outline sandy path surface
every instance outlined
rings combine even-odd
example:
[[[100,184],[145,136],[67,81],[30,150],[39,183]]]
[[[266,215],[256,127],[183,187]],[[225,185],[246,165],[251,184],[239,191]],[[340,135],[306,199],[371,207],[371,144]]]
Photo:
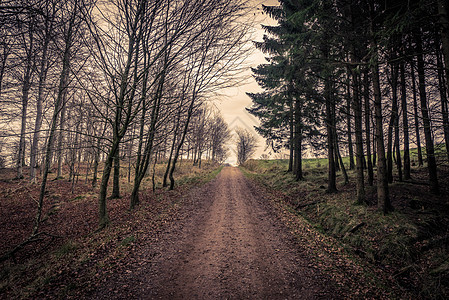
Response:
[[[103,290],[97,297],[114,298],[130,297],[153,299],[321,299],[339,298],[331,289],[332,284],[311,265],[303,250],[307,245],[299,245],[278,218],[274,210],[237,168],[225,167],[216,179],[203,186],[196,188],[187,196],[188,200],[180,215],[156,240],[149,241],[137,258],[133,268],[117,277],[117,281],[108,283],[108,297]]]

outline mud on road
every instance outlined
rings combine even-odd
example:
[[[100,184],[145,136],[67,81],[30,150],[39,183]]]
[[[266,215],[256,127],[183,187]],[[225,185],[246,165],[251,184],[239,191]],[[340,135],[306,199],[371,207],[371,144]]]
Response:
[[[107,289],[114,292],[107,296],[102,292],[94,298],[122,298],[123,296],[152,299],[318,299],[340,298],[333,288],[334,284],[328,278],[312,265],[305,249],[308,245],[302,245],[291,235],[274,210],[258,191],[256,187],[243,176],[239,169],[226,166],[215,179],[208,183],[191,191],[185,200],[177,220],[167,226],[157,239],[150,240],[139,254],[134,267],[107,283]]]

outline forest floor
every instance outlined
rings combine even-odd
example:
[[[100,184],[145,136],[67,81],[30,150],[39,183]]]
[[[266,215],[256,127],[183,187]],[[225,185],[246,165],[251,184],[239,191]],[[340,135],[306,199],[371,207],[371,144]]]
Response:
[[[132,298],[149,299],[275,299],[412,298],[413,294],[397,287],[385,270],[354,255],[344,247],[338,239],[323,233],[296,212],[278,192],[245,177],[239,169],[225,166],[215,179],[200,180],[196,185],[187,184],[179,186],[175,191],[160,190],[154,194],[148,192],[142,193],[142,203],[135,212],[126,211],[127,202],[123,199],[111,200],[108,204],[114,221],[107,229],[99,232],[86,230],[80,238],[78,218],[74,218],[71,226],[70,209],[75,213],[81,211],[90,217],[87,206],[75,205],[86,198],[77,196],[52,213],[47,209],[48,223],[55,216],[65,214],[63,219],[74,232],[59,233],[71,237],[52,241],[22,252],[15,261],[2,262],[0,298],[32,298],[115,299]],[[19,191],[3,191],[3,202],[10,198]],[[50,225],[42,229],[65,227],[58,224]],[[2,227],[12,225],[3,220]],[[49,197],[56,192],[49,189]],[[7,213],[14,215],[15,211],[11,210]]]
[[[428,169],[424,166],[418,166],[417,162],[413,161],[410,180],[400,180],[395,172],[393,184],[389,184],[390,198],[394,210],[385,215],[377,210],[377,195],[376,186],[365,185],[366,203],[362,205],[356,203],[356,170],[348,170],[349,183],[345,183],[341,172],[337,173],[337,193],[326,193],[327,179],[327,161],[323,159],[305,159],[303,167],[304,180],[296,181],[291,172],[286,172],[289,160],[249,160],[241,169],[245,175],[261,187],[265,188],[291,213],[296,215],[309,224],[312,229],[335,241],[353,261],[361,263],[368,276],[384,280],[380,289],[394,291],[400,298],[427,299],[448,299],[449,295],[449,168],[445,156],[439,159],[439,175],[440,193],[436,195],[430,192],[428,181]]]

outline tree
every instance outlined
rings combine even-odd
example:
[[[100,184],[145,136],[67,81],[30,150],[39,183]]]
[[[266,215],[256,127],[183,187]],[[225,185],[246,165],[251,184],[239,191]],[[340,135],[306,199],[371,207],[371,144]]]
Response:
[[[250,132],[247,129],[237,128],[235,129],[236,137],[237,160],[237,164],[241,165],[245,163],[249,159],[253,156],[257,148],[257,140],[255,136]]]
[[[227,159],[228,155],[228,150],[226,147],[226,143],[231,139],[231,133],[228,127],[228,125],[224,120],[220,113],[216,113],[213,117],[211,121],[210,137],[211,139],[211,159],[219,163],[223,163]]]

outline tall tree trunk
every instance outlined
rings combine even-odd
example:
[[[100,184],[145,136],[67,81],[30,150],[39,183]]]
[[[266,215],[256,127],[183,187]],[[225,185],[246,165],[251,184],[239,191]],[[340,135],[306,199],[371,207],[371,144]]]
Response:
[[[101,137],[102,135],[103,137],[107,129],[107,122],[104,122],[104,125],[103,130],[101,136],[100,136],[97,137],[97,141],[95,150],[94,151],[94,166],[92,183],[92,187],[96,187],[98,179],[98,167],[100,159],[100,155],[101,151],[100,152],[101,141]]]
[[[167,164],[166,170],[164,174],[163,181],[163,187],[167,187],[168,185],[168,180],[167,182],[168,176],[170,171],[171,163],[176,146],[177,137],[181,120],[181,114],[183,106],[183,97],[181,97],[180,105],[179,105],[177,114],[176,121],[173,131],[173,138],[171,147]],[[213,161],[215,157],[215,154],[213,150],[212,157]]]
[[[128,179],[128,183],[132,182],[131,181],[131,175],[132,157],[132,152],[134,144],[135,130],[135,125],[133,125],[131,140],[129,145],[128,158],[128,173],[127,175]]]
[[[391,78],[392,100],[392,105],[391,112],[388,129],[387,158],[387,166],[388,182],[391,183],[393,182],[393,132],[395,128],[396,121],[398,117],[397,93],[398,71],[398,67],[396,63],[394,63],[390,66],[391,70]]]
[[[120,140],[116,137],[114,137],[112,145],[110,150],[107,155],[104,166],[104,168],[101,180],[99,192],[99,228],[101,229],[105,227],[109,222],[109,217],[107,211],[106,200],[107,192],[107,188],[113,164],[113,160],[119,144]]]
[[[22,100],[21,123],[21,129],[19,143],[17,166],[17,178],[20,179],[24,178],[23,172],[25,147],[25,139],[27,119],[27,112],[29,96],[29,90],[31,86],[30,79],[31,70],[31,66],[27,67],[26,74],[24,77],[22,92]]]
[[[301,112],[302,108],[301,105],[301,101],[300,99],[296,99],[295,104],[295,152],[294,171],[295,177],[297,181],[303,179],[302,164],[302,127]]]
[[[340,165],[339,162],[339,154],[341,154],[336,152],[338,152],[337,149],[338,142],[337,141],[337,134],[336,130],[334,131],[335,137],[335,144],[336,142],[334,149],[334,153],[335,169],[337,173],[341,171]],[[333,112],[333,115],[336,116],[335,112]]]
[[[68,29],[65,41],[65,47],[63,55],[61,75],[60,74],[58,91],[53,113],[50,130],[47,141],[45,153],[45,160],[39,197],[38,202],[38,208],[35,220],[35,224],[33,230],[32,235],[36,235],[39,231],[42,216],[43,202],[46,191],[47,180],[50,167],[53,146],[53,142],[56,130],[58,116],[61,106],[64,106],[64,96],[66,93],[68,82],[68,75],[70,71],[70,55],[72,43],[72,36],[74,23],[73,17],[69,21]],[[74,17],[77,13],[76,8],[73,13]]]
[[[163,178],[163,187],[167,187],[168,185],[168,176],[170,169],[173,156],[174,150],[176,146],[176,139],[177,131],[175,131],[173,135],[172,145],[171,146],[169,155],[165,172]]]
[[[326,86],[325,92],[326,96],[326,125],[327,131],[328,153],[328,182],[327,193],[333,193],[337,191],[336,182],[336,174],[335,157],[334,153],[335,149],[335,118],[332,112],[335,104],[332,98],[331,93],[331,84],[330,79],[327,79],[325,84]]]
[[[130,202],[130,209],[134,209],[140,202],[139,197],[139,191],[141,183],[148,170],[149,165],[151,160],[151,156],[153,152],[153,148],[154,138],[156,134],[156,130],[157,122],[159,118],[159,113],[161,105],[161,100],[163,96],[163,90],[165,82],[165,67],[163,71],[162,71],[154,98],[153,105],[151,112],[150,119],[150,124],[148,136],[146,140],[145,147],[143,154],[141,157],[142,158],[136,165],[136,169],[133,188],[132,190]],[[145,98],[146,84],[146,76],[142,89],[142,102]],[[141,147],[139,147],[139,152],[141,151]],[[157,160],[156,156],[153,160]],[[155,156],[158,154],[156,152]],[[164,62],[167,63],[167,60]]]
[[[62,174],[63,150],[63,143],[65,132],[64,133],[65,127],[65,119],[66,111],[67,109],[65,104],[67,100],[67,90],[65,90],[63,95],[60,118],[59,127],[58,143],[56,151],[57,151],[57,174],[56,178],[58,179],[62,179],[63,178]]]
[[[6,41],[5,40],[2,46],[3,46],[3,52],[1,57],[0,74],[0,96],[1,98],[3,83],[4,77],[6,69],[6,64],[9,56],[11,52],[11,48],[8,42]]]
[[[403,180],[402,164],[400,148],[400,144],[399,125],[399,115],[396,115],[396,117],[394,125],[395,137],[394,142],[394,146],[396,157],[396,164],[398,171],[398,178],[399,182],[402,182]]]
[[[398,172],[398,178],[401,183],[403,181],[402,164],[400,148],[400,144],[399,123],[399,118],[397,92],[397,84],[398,76],[396,76],[396,96],[395,94],[396,99],[396,103],[395,107],[396,111],[395,115],[394,128],[395,137],[394,144],[396,156],[396,164]],[[397,68],[396,73],[400,72]]]
[[[335,150],[337,154],[338,157],[338,161],[344,177],[344,183],[345,185],[349,183],[349,178],[346,169],[345,165],[344,165],[342,157],[340,152],[339,145],[338,137],[336,134],[335,143]]]
[[[444,61],[446,80],[446,84],[449,85],[449,3],[445,0],[437,0],[438,9],[439,17],[439,21],[441,30],[440,34],[442,43],[442,50]],[[447,96],[446,99],[441,98],[442,104],[442,111],[444,131],[448,161],[449,159],[449,126],[448,111],[448,107]],[[449,86],[444,90],[449,91]],[[441,77],[444,79],[444,76]]]
[[[349,157],[350,165],[349,170],[355,170],[354,155],[352,137],[352,133],[351,118],[352,120],[351,111],[351,103],[350,82],[350,78],[349,73],[348,71],[347,77],[347,81],[346,86],[347,84],[347,88],[346,101],[347,99],[346,107],[347,127],[348,145]]]
[[[25,139],[27,119],[27,113],[29,97],[29,91],[31,87],[32,66],[33,48],[34,48],[33,44],[34,40],[33,31],[33,26],[31,25],[29,29],[29,46],[26,50],[27,54],[25,62],[25,67],[23,75],[22,96],[21,100],[22,104],[21,119],[21,128],[17,160],[17,178],[22,180],[23,176],[23,171],[25,152]],[[30,23],[34,21],[31,19]]]
[[[50,37],[48,32],[45,38],[42,51],[42,55],[40,65],[39,77],[38,90],[38,96],[36,100],[36,118],[35,122],[33,138],[31,147],[30,152],[30,180],[32,183],[36,183],[36,172],[38,167],[37,162],[37,156],[39,145],[40,131],[42,123],[43,113],[43,108],[44,90],[47,74],[48,66],[47,68],[48,54],[47,56],[48,49],[48,45],[50,41]]]
[[[403,121],[402,119],[404,142],[404,179],[407,180],[411,178],[410,165],[410,160],[409,137],[408,115],[407,106],[407,99],[406,84],[405,71],[404,62],[401,62],[400,65],[401,87],[401,103],[402,113]]]
[[[375,137],[377,149],[377,191],[378,209],[384,213],[386,213],[392,209],[390,200],[386,165],[385,152],[383,133],[383,125],[382,104],[379,77],[377,46],[377,44],[373,36],[371,42],[371,47],[373,50],[373,56],[371,66],[371,71],[372,75],[374,99],[375,117]]]
[[[355,115],[355,125],[356,147],[356,161],[357,183],[357,203],[362,204],[366,202],[364,182],[363,161],[364,152],[363,149],[363,140],[362,131],[363,133],[362,124],[362,107],[359,90],[360,88],[359,79],[359,75],[354,71],[352,76],[353,80],[353,108]]]
[[[289,159],[289,163],[287,172],[292,172],[293,168],[294,154],[294,115],[293,104],[293,100],[290,100],[289,103],[289,109],[290,107],[289,114]]]
[[[177,161],[187,133],[190,120],[192,115],[196,97],[193,94],[191,99],[187,113],[187,117],[184,126],[179,142],[176,148],[175,154],[173,158],[173,162],[169,173],[170,185],[169,189],[172,190],[174,189],[175,181],[174,177],[174,173],[176,166]]]
[[[96,187],[98,178],[98,168],[100,155],[99,151],[100,143],[100,138],[97,138],[97,148],[95,149],[94,156],[94,165],[93,172],[92,187]]]
[[[133,101],[138,83],[137,68],[139,53],[139,46],[141,37],[140,32],[134,31],[130,33],[129,38],[126,64],[123,68],[123,72],[120,77],[119,91],[116,99],[115,112],[113,119],[113,136],[111,148],[106,157],[100,187],[98,200],[99,208],[99,229],[105,228],[109,222],[109,217],[107,211],[106,201],[107,191],[109,181],[114,157],[121,141],[125,134],[132,120],[131,113],[132,109],[139,109],[141,102],[136,103]],[[134,64],[133,80],[134,80],[131,87],[129,87],[130,82],[129,76],[133,66]],[[137,22],[139,16],[136,16],[135,22]],[[124,101],[128,99],[128,104]],[[125,115],[123,120],[124,113]]]
[[[117,150],[114,157],[114,167],[113,182],[113,186],[112,193],[110,197],[112,199],[117,199],[121,197],[120,194],[120,143],[117,149]]]
[[[446,80],[443,70],[444,70],[443,62],[442,62],[440,53],[438,48],[437,50],[437,60],[438,78],[440,95],[441,103],[441,112],[443,124],[443,131],[444,137],[447,156],[449,162],[449,125],[448,108],[447,89],[445,80]]]
[[[371,118],[371,114],[369,94],[370,86],[369,87],[368,69],[364,73],[364,86],[363,95],[364,99],[365,121],[365,131],[366,139],[367,157],[368,179],[368,184],[373,187],[373,165],[371,151],[371,130],[370,126]]]
[[[437,168],[434,149],[434,145],[432,135],[430,118],[428,110],[425,81],[425,70],[423,54],[421,32],[415,32],[415,36],[417,55],[417,64],[419,87],[421,110],[423,121],[424,132],[426,145],[427,161],[429,175],[429,179],[431,187],[431,191],[436,194],[440,193],[439,192],[439,186],[437,174]]]
[[[416,83],[414,65],[413,62],[411,66],[412,88],[413,95],[414,113],[414,119],[415,131],[417,148],[418,160],[418,165],[421,166],[423,165],[423,161],[420,134],[419,125],[418,107],[417,98]]]

